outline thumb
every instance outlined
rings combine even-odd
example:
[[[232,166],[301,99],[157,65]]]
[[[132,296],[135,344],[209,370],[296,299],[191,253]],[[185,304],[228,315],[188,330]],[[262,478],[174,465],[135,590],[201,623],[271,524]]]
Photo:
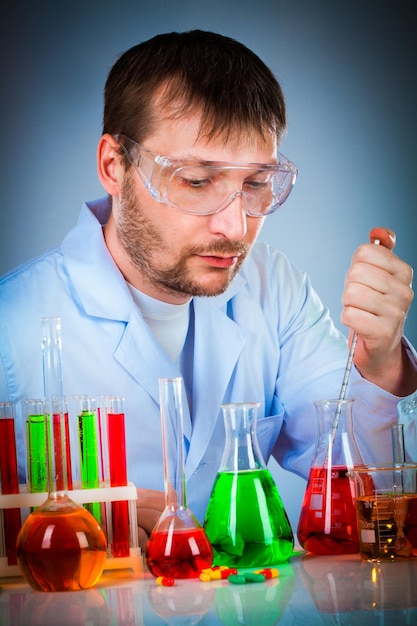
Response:
[[[396,241],[396,237],[395,233],[391,229],[380,227],[376,227],[371,230],[369,234],[370,240],[373,244],[375,240],[379,240],[380,244],[385,247],[391,250],[395,247]]]

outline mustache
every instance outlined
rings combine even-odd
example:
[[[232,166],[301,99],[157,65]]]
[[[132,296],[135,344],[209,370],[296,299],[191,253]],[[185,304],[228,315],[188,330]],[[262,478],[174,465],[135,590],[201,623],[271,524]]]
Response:
[[[241,242],[236,242],[230,241],[220,240],[214,242],[208,246],[202,247],[195,246],[189,251],[193,254],[204,256],[215,256],[219,254],[230,256],[246,256],[249,251],[249,246]]]

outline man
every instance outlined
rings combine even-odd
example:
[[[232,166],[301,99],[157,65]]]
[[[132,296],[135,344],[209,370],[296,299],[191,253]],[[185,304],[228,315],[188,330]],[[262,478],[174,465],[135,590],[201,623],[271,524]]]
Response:
[[[266,461],[272,453],[284,467],[306,477],[316,436],[313,400],[338,397],[347,356],[346,341],[334,326],[305,274],[293,267],[282,253],[256,241],[266,216],[283,204],[296,179],[296,167],[276,151],[285,128],[285,104],[279,84],[260,59],[240,43],[213,33],[196,31],[160,35],[125,52],[113,66],[106,81],[103,133],[98,146],[98,175],[109,198],[84,205],[78,224],[59,247],[3,278],[1,286],[1,341],[0,398],[18,403],[28,397],[42,397],[40,317],[61,316],[65,394],[116,394],[125,397],[129,479],[139,487],[138,516],[142,545],[163,508],[163,471],[157,378],[183,376],[190,408],[185,417],[187,494],[190,508],[201,522],[223,451],[225,435],[219,406],[225,402],[259,401],[259,439]],[[386,459],[390,452],[390,424],[395,421],[397,400],[417,389],[416,355],[403,336],[404,321],[412,300],[412,269],[392,252],[396,239],[392,232],[381,228],[371,231],[371,241],[378,239],[382,245],[363,244],[354,254],[344,290],[342,322],[359,334],[349,395],[355,398],[356,431],[365,460]]]

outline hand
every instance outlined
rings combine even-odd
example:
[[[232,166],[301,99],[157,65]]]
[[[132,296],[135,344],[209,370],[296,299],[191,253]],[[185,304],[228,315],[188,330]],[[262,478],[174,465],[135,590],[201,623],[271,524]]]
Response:
[[[389,229],[375,228],[370,231],[370,239],[372,243],[361,245],[353,255],[351,266],[347,274],[342,298],[343,308],[341,316],[341,322],[359,334],[354,359],[355,365],[363,377],[392,393],[398,395],[406,395],[417,388],[417,373],[410,363],[401,343],[406,316],[413,298],[412,283],[413,269],[392,252],[396,241],[395,233]],[[376,239],[380,241],[380,245],[372,245]]]
[[[139,545],[143,553],[145,551],[147,540],[160,516],[165,507],[165,496],[164,492],[153,490],[138,488],[137,493],[138,497],[137,502],[137,513],[138,533]]]

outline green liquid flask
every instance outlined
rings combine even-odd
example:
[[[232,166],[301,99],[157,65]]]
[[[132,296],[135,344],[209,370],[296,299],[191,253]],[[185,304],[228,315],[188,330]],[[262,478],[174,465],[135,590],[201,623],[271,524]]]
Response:
[[[258,403],[241,403],[222,405],[226,436],[226,442],[220,468],[215,479],[205,517],[204,528],[213,548],[214,557],[213,564],[237,567],[264,567],[287,561],[293,552],[294,539],[292,530],[277,487],[264,461],[258,445],[256,430]]]

